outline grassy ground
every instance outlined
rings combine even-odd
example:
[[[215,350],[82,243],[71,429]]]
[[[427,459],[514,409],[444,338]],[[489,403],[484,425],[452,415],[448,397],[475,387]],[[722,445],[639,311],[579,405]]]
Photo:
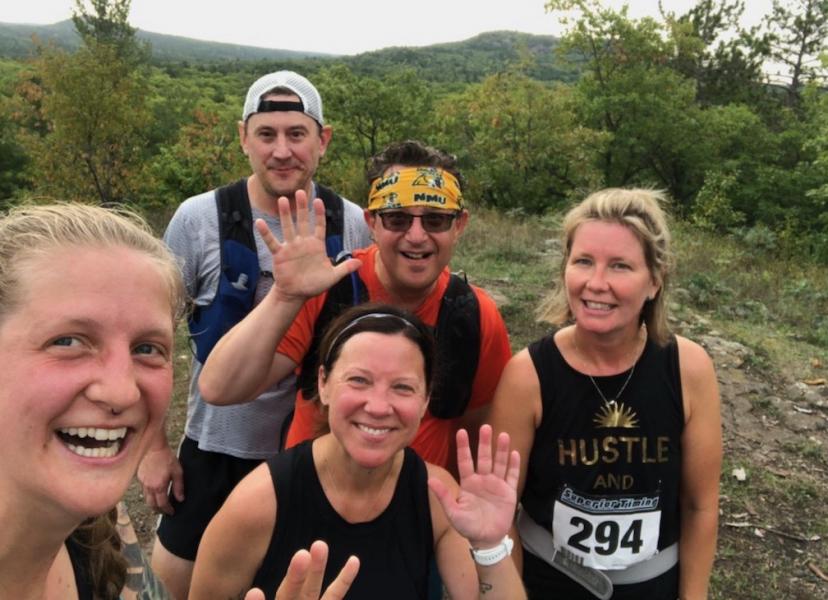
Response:
[[[723,398],[725,462],[722,474],[719,544],[711,588],[711,598],[760,600],[828,598],[828,502],[828,387],[817,383],[828,375],[828,271],[797,261],[774,261],[759,247],[678,226],[674,229],[679,269],[672,290],[675,328],[692,339],[737,342],[739,360],[728,350],[715,355]],[[534,322],[533,311],[557,276],[560,254],[554,217],[519,219],[476,209],[452,267],[467,271],[470,281],[487,289],[498,301],[510,332],[513,349],[518,350],[549,329]],[[177,364],[179,381],[168,424],[172,440],[178,440],[184,423],[188,356],[184,336]],[[150,540],[155,517],[145,511],[135,485],[127,498],[140,535],[145,543]],[[795,382],[814,382],[802,396]],[[747,477],[742,482],[733,475],[735,469],[743,469]]]

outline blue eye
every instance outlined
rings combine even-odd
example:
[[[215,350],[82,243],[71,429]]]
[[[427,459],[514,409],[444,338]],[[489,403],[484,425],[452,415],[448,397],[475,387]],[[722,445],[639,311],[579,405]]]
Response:
[[[168,350],[164,345],[152,343],[142,343],[137,345],[133,349],[133,353],[137,355],[146,356],[153,358],[160,357],[158,358],[166,359],[170,354]]]
[[[394,386],[395,390],[401,393],[408,394],[412,394],[416,391],[414,387],[410,385],[406,384],[398,384]]]
[[[72,336],[63,336],[53,340],[52,345],[66,347],[70,347],[79,343],[78,339]]]

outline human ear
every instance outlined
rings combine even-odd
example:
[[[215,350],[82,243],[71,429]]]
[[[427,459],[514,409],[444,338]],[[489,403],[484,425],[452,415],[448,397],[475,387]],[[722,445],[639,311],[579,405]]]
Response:
[[[324,390],[326,385],[327,375],[324,366],[320,366],[318,372],[318,377],[317,386],[319,399],[322,405],[327,405],[325,398]]]

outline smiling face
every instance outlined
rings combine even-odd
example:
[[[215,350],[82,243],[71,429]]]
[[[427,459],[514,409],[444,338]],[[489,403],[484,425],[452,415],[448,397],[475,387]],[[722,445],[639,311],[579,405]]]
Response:
[[[293,197],[294,192],[300,189],[310,193],[311,181],[331,137],[331,127],[324,127],[320,130],[318,123],[300,111],[275,111],[252,114],[245,123],[239,123],[239,133],[241,146],[250,163],[255,180],[255,189],[260,189],[268,199],[274,200],[281,196]],[[298,97],[293,95],[269,94],[263,99],[278,101],[299,101]]]
[[[0,422],[10,424],[0,439],[0,470],[3,487],[29,502],[77,519],[102,514],[120,500],[151,440],[161,426],[172,389],[173,324],[169,285],[156,262],[141,252],[122,247],[63,246],[23,261],[16,267],[21,274],[15,302],[0,324]]]
[[[397,452],[412,442],[427,407],[427,387],[423,355],[416,344],[401,334],[387,334],[372,332],[362,332],[351,337],[342,345],[339,356],[330,373],[325,376],[320,371],[319,384],[320,401],[328,407],[329,428],[349,457],[362,467],[373,468],[384,464],[391,460]]]
[[[379,249],[379,259],[376,263],[377,276],[387,290],[395,297],[409,303],[424,299],[432,289],[440,273],[450,262],[455,247],[468,222],[469,213],[462,209],[447,231],[430,233],[424,229],[422,219],[415,218],[406,232],[395,232],[384,227],[382,220],[375,211],[365,211],[365,218]],[[422,215],[428,212],[451,212],[417,206],[398,210],[414,215]],[[404,168],[402,165],[393,165],[386,170],[387,173]]]
[[[588,221],[579,226],[575,232],[565,269],[564,278],[570,309],[579,329],[595,333],[632,332],[638,330],[641,312],[645,301],[655,296],[658,287],[646,263],[642,244],[630,229],[616,222]]]

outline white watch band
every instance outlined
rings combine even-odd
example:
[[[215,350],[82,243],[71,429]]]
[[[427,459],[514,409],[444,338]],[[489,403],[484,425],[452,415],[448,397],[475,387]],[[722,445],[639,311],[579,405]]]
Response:
[[[473,559],[477,564],[484,566],[490,566],[496,564],[506,557],[511,555],[514,543],[507,534],[500,543],[492,548],[484,549],[478,549],[470,548],[470,552]]]

